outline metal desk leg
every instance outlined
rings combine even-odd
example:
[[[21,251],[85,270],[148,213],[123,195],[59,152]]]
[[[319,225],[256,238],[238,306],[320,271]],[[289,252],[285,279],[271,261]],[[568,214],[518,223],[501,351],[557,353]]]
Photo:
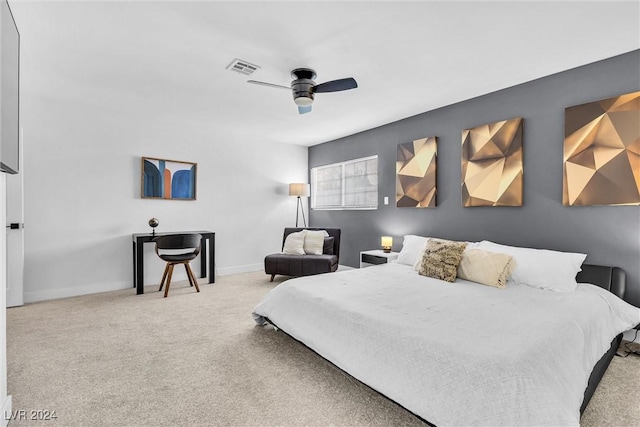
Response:
[[[200,246],[201,246],[200,257],[200,265],[201,263],[200,270],[200,276],[201,278],[205,278],[207,274],[206,257],[207,259],[207,241],[208,239],[204,236],[202,236]]]
[[[144,294],[144,268],[143,264],[144,258],[144,253],[143,249],[144,245],[142,241],[139,241],[135,244],[136,248],[136,294]]]
[[[133,275],[132,282],[134,289],[136,286],[136,245],[135,241],[133,242],[132,243],[132,255]]]
[[[209,240],[210,244],[209,261],[209,283],[215,283],[215,233],[211,235]]]

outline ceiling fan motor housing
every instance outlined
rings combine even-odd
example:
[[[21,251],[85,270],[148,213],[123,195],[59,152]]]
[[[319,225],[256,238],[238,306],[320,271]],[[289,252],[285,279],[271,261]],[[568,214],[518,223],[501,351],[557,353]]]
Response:
[[[304,79],[314,80],[317,76],[315,71],[311,69],[307,68],[299,68],[292,70],[291,75],[291,76],[293,80]]]
[[[302,106],[306,106],[310,105],[313,101],[314,97],[314,93],[313,88],[315,84],[314,80],[306,79],[297,79],[292,82],[291,85],[293,96],[294,101],[297,105]]]
[[[307,68],[299,68],[292,70],[291,75],[294,80],[291,83],[293,98],[296,105],[305,107],[311,105],[314,99],[314,90],[316,74],[314,70]]]

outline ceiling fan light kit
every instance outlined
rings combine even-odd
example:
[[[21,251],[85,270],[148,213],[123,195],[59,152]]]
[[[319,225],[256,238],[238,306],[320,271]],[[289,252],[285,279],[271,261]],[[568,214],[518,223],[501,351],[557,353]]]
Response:
[[[310,106],[312,103],[314,98],[312,93],[307,94],[309,95],[304,95],[294,94],[294,102],[299,106]]]
[[[314,80],[316,77],[316,72],[308,68],[298,68],[291,71],[292,80],[290,88],[280,85],[252,80],[247,82],[271,87],[291,89],[294,101],[298,108],[300,114],[304,114],[311,111],[311,106],[314,100],[315,93],[324,93],[342,91],[357,88],[357,82],[352,77],[330,81],[316,85]]]

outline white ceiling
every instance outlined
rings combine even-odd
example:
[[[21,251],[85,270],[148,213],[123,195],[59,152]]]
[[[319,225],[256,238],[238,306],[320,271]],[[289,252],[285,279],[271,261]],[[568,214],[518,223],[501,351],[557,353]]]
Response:
[[[447,1],[339,2],[317,1],[277,2],[168,1],[44,2],[9,0],[22,38],[22,91],[98,108],[196,126],[206,125],[217,141],[262,140],[311,146],[524,82],[640,48],[640,1],[505,2],[493,1]],[[355,77],[360,87],[346,92],[317,94],[311,114],[299,115],[290,93],[284,90],[248,84],[245,76],[225,69],[235,57],[259,65],[261,69],[249,78],[289,86],[291,69],[309,66],[317,71],[317,83],[345,77]]]

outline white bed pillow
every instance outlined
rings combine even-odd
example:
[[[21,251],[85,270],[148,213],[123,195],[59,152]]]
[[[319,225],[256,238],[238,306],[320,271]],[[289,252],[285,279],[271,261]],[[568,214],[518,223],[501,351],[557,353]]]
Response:
[[[587,254],[572,253],[549,250],[517,247],[497,244],[489,241],[482,241],[477,247],[482,250],[510,255],[515,259],[516,265],[511,276],[511,280],[518,284],[522,284],[537,288],[560,292],[572,292],[578,286],[575,279]]]
[[[283,248],[283,254],[300,255],[305,255],[304,246],[305,236],[308,230],[301,230],[303,231],[291,233],[286,237]]]
[[[321,255],[323,252],[324,241],[324,237],[330,236],[326,230],[303,230],[307,232],[304,237],[304,242],[303,246],[305,254],[316,255]]]
[[[425,246],[429,239],[430,238],[414,235],[405,235],[402,248],[398,256],[397,263],[402,264],[409,265],[415,268],[416,264],[417,263],[421,262]]]

